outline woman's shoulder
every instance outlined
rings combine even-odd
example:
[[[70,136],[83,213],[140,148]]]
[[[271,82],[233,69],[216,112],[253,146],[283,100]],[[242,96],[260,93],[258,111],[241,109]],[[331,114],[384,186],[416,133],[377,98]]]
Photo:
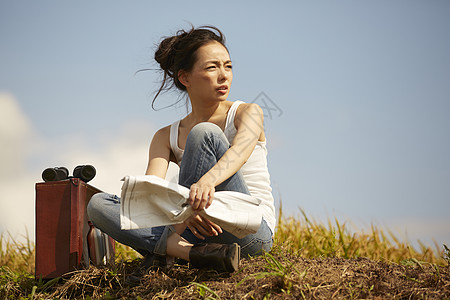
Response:
[[[162,141],[168,140],[170,136],[170,129],[171,125],[166,125],[168,126],[165,126],[156,131],[156,132],[153,137],[153,140]]]
[[[170,132],[170,127],[173,125],[169,124],[171,125],[167,125],[157,130],[157,133],[162,134],[166,134]]]
[[[241,119],[243,115],[253,116],[256,117],[263,118],[264,114],[263,115],[263,111],[259,105],[255,103],[248,103],[241,101],[239,101],[240,103],[236,111],[236,118]]]

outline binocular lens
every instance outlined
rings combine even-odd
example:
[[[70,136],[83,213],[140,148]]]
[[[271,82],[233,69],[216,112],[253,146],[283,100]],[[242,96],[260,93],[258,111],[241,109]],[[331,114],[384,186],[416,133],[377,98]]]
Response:
[[[43,171],[42,176],[42,177],[45,182],[50,181],[57,181],[67,179],[69,173],[67,168],[63,167],[57,167],[53,168],[48,168]]]
[[[84,165],[80,166],[77,166],[74,170],[73,175],[74,173],[74,177],[79,178],[85,182],[87,182],[91,180],[95,177],[96,173],[96,169],[91,165]]]

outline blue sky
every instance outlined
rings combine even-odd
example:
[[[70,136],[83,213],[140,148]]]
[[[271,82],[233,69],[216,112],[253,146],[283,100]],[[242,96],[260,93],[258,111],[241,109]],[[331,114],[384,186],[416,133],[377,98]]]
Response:
[[[155,3],[150,1],[0,1],[0,135],[2,147],[0,178],[1,200],[0,231],[19,235],[26,227],[34,237],[34,185],[46,167],[63,165],[73,169],[76,165],[89,163],[97,166],[97,177],[90,183],[106,191],[120,193],[120,178],[125,175],[142,174],[145,170],[149,141],[156,130],[185,115],[185,106],[156,111],[151,110],[152,95],[158,88],[159,73],[155,71],[136,73],[141,68],[157,68],[153,61],[155,46],[162,38],[190,25],[215,25],[225,33],[234,67],[234,79],[229,100],[267,103],[265,124],[269,151],[269,166],[277,205],[281,198],[285,214],[299,215],[301,207],[311,217],[324,221],[336,217],[342,222],[347,220],[356,230],[369,228],[371,224],[388,228],[401,238],[450,244],[450,91],[450,1],[228,1],[215,4],[209,1],[176,1]],[[177,93],[168,93],[159,98],[155,106],[160,107],[176,102]]]

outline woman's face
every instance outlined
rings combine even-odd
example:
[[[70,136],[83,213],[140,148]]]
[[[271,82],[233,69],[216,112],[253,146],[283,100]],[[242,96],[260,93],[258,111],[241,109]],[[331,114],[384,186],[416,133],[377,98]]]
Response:
[[[233,76],[232,69],[232,65],[228,51],[224,46],[217,42],[211,42],[199,48],[196,53],[196,57],[197,59],[191,71],[185,73],[184,82],[191,100],[196,99],[207,101],[209,100],[218,101],[226,100],[228,96]]]

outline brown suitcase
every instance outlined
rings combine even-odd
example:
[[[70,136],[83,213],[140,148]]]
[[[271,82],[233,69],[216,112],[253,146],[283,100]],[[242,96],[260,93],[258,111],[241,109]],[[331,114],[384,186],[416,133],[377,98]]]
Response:
[[[89,266],[90,262],[89,256],[88,237],[90,230],[86,210],[88,202],[92,196],[101,191],[96,188],[87,184],[78,178],[71,178],[67,180],[50,182],[36,183],[36,229],[35,277],[46,279],[59,277],[69,272]],[[112,249],[112,257],[114,257],[114,249]]]

